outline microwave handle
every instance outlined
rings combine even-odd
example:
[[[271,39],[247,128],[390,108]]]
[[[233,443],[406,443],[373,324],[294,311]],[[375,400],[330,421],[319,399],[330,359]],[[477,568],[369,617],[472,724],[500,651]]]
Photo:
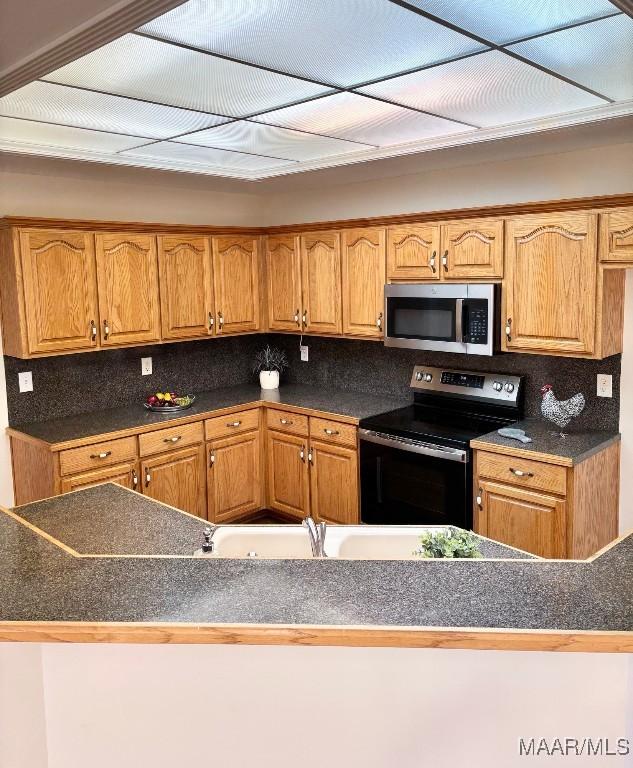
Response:
[[[463,342],[463,323],[464,305],[464,301],[461,297],[456,300],[455,317],[456,315],[455,324],[455,334],[457,342]]]

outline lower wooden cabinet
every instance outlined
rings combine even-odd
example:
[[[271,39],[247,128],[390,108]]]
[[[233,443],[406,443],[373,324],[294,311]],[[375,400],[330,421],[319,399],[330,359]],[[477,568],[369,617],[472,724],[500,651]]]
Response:
[[[144,495],[197,516],[206,518],[206,505],[204,451],[203,445],[166,453],[143,460],[141,470],[142,488]]]
[[[78,490],[109,482],[118,484],[127,488],[134,490],[139,490],[139,477],[138,468],[136,462],[131,462],[124,464],[90,471],[62,478],[61,483],[61,492],[64,493]]]
[[[308,514],[310,507],[309,467],[307,461],[307,438],[282,432],[268,431],[267,439],[268,508],[302,519]]]
[[[359,519],[358,457],[357,450],[313,441],[310,446],[309,458],[310,464],[310,487],[311,511],[315,518],[329,522],[347,524],[357,524]]]
[[[259,430],[216,440],[207,444],[208,518],[214,522],[229,522],[239,518],[250,512],[259,510],[262,506],[261,461],[260,436]]]

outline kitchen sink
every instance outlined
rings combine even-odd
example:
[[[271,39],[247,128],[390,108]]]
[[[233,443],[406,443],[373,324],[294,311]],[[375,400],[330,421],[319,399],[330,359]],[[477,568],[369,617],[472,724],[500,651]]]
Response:
[[[311,558],[312,554],[310,542],[307,531],[303,526],[284,525],[254,526],[219,526],[213,537],[214,550],[210,557],[230,558]]]
[[[329,556],[345,559],[398,560],[414,559],[413,552],[419,548],[421,534],[427,532],[435,532],[444,529],[427,527],[373,526],[347,526],[336,529],[329,528],[326,538],[326,551]],[[330,541],[328,547],[328,536],[331,536]]]

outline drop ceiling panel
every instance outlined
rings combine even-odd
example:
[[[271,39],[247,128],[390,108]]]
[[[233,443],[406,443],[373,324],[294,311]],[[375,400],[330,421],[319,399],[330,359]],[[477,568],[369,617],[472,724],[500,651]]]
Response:
[[[495,43],[505,43],[535,34],[539,34],[566,25],[595,18],[602,15],[616,12],[616,7],[608,0],[583,0],[579,2],[572,0],[468,0],[468,2],[455,2],[455,0],[407,0],[410,4],[441,18]]]
[[[54,125],[4,117],[0,117],[0,146],[7,143],[22,145],[25,150],[30,146],[47,147],[52,150],[51,155],[58,148],[64,150],[73,149],[84,151],[103,153],[114,153],[137,145],[140,140],[136,137],[124,136],[65,126]]]
[[[624,14],[537,38],[509,47],[513,51],[535,62],[560,73],[600,93],[617,100],[633,99],[633,18]]]
[[[327,88],[291,78],[130,34],[123,37],[49,74],[45,80],[217,114],[238,117],[328,92]]]
[[[235,151],[239,151],[299,161],[305,161],[353,152],[371,148],[370,146],[312,134],[244,121],[238,121],[226,125],[194,133],[178,139],[183,142]]]
[[[482,49],[481,44],[385,0],[262,0],[255,2],[240,0],[191,0],[142,27],[141,31],[163,38],[333,85],[348,86]]]
[[[0,115],[22,118],[111,132],[151,138],[168,138],[185,131],[197,130],[226,122],[227,118],[127,99],[44,82],[34,82],[0,99]]]
[[[360,91],[389,99],[398,103],[475,124],[482,128],[541,118],[565,112],[603,105],[605,101],[501,52],[491,51],[473,57],[365,87]]]
[[[384,147],[472,130],[461,124],[424,114],[353,93],[344,92],[257,116],[255,120],[294,129],[312,132]]]

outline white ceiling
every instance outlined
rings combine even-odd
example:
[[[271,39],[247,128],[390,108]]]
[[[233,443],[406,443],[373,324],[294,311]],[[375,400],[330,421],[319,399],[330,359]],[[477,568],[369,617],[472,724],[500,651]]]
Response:
[[[144,26],[0,99],[0,149],[5,151],[190,172],[252,180],[473,143],[633,114],[633,20],[606,0],[396,0],[190,0]]]

